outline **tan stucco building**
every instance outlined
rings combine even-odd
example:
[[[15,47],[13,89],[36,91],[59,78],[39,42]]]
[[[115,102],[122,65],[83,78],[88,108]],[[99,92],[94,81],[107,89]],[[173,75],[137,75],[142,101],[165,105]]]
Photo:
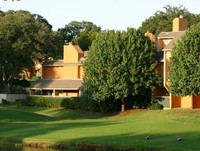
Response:
[[[86,56],[79,46],[70,43],[64,46],[63,60],[50,60],[44,63],[42,67],[42,78],[33,83],[30,88],[30,95],[45,95],[70,97],[73,96],[80,96],[80,89],[82,85],[84,73],[83,72],[82,62],[86,59]],[[162,98],[165,108],[200,108],[200,96],[194,96],[176,97],[169,93],[170,82],[168,78],[168,73],[170,72],[170,68],[169,64],[170,62],[171,54],[173,47],[181,38],[185,33],[187,29],[188,25],[188,20],[180,16],[173,20],[173,30],[170,32],[161,32],[158,36],[156,41],[154,36],[148,32],[146,34],[152,41],[156,43],[157,49],[157,54],[158,64],[156,70],[160,73],[163,78],[163,85],[155,89],[152,93],[152,99],[157,97]]]
[[[163,97],[164,98],[168,98],[169,102],[167,106],[167,108],[200,108],[200,96],[187,96],[183,97],[177,96],[176,97],[169,93],[170,82],[168,78],[168,74],[170,71],[170,59],[172,55],[171,53],[174,45],[178,42],[185,33],[187,29],[188,25],[188,23],[187,19],[181,16],[176,18],[173,21],[173,28],[171,32],[161,32],[158,36],[157,44],[158,52],[163,52],[163,56],[160,62],[160,66],[159,64],[157,68],[161,71],[158,71],[163,73],[163,84],[164,88],[168,91],[161,90],[163,89],[158,89],[154,91],[154,97],[158,96],[158,95]],[[163,91],[166,94],[164,95],[163,96]]]
[[[70,96],[68,97],[75,96],[80,96],[80,89],[82,85],[83,79],[82,81],[83,75],[82,61],[84,61],[85,57],[86,57],[84,52],[83,52],[79,46],[75,45],[73,45],[71,41],[69,44],[65,45],[64,44],[63,60],[49,60],[42,65],[42,78],[38,80],[30,86],[30,95],[41,95],[62,96]]]

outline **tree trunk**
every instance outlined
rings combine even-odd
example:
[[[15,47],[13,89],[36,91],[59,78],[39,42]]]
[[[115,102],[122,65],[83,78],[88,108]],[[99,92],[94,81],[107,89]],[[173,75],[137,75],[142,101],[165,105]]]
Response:
[[[121,112],[124,112],[125,110],[124,97],[122,97],[121,102],[122,100]]]

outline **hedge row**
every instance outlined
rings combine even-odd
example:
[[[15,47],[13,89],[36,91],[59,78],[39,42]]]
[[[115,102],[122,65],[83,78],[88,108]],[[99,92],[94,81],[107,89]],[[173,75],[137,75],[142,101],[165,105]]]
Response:
[[[116,110],[115,103],[110,101],[106,101],[100,102],[94,101],[86,97],[72,97],[68,98],[56,97],[51,97],[33,96],[27,96],[26,100],[19,100],[18,99],[17,104],[20,104],[28,106],[35,106],[40,107],[57,108],[62,107],[64,108],[78,110],[82,110],[96,112],[107,112],[111,111]]]
[[[16,100],[16,104],[30,106],[44,107],[53,108],[58,108],[62,107],[67,109],[80,110],[96,112],[107,112],[120,111],[121,109],[121,101],[119,100],[114,100],[114,98],[111,98],[101,102],[95,101],[92,100],[87,97],[72,97],[68,98],[58,97],[31,96],[29,96],[25,99],[27,100],[20,100],[22,99]],[[125,101],[126,110],[127,109],[147,108],[155,110],[156,109],[163,109],[163,105],[160,104],[155,102],[152,104],[148,103],[148,101],[143,101],[147,99],[140,97],[142,96],[138,97],[135,96],[131,98],[127,98]]]

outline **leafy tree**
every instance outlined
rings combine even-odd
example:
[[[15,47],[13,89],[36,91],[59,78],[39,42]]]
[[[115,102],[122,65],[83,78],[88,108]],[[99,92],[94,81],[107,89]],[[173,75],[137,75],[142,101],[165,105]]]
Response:
[[[189,25],[192,26],[199,23],[200,21],[200,14],[194,14],[191,18],[189,22]]]
[[[47,50],[55,50],[56,48],[54,44],[55,36],[51,29],[51,26],[42,16],[33,14],[27,11],[9,11],[4,13],[1,13],[0,18],[0,54],[1,52],[0,59],[0,75],[1,79],[0,80],[6,88],[7,93],[9,93],[9,89],[11,85],[14,78],[17,78],[22,69],[26,68],[31,70],[33,66],[33,61],[35,60],[42,59],[50,55],[55,54]]]
[[[200,23],[198,23],[190,28],[173,49],[172,51],[172,55],[171,59],[169,76],[170,84],[170,92],[174,95],[180,96],[193,95],[200,95],[200,48],[199,50],[200,42]]]
[[[189,22],[189,26],[193,25],[195,22],[196,21],[190,22],[190,19],[191,21],[194,17],[195,19],[195,15],[191,13],[184,7],[183,6],[175,7],[168,5],[164,7],[164,11],[158,11],[152,16],[147,19],[143,22],[141,27],[140,28],[144,33],[148,31],[152,33],[157,36],[163,31],[167,32],[168,31],[172,31],[172,22],[175,17],[180,17],[178,16],[182,15],[187,18]]]
[[[83,93],[91,97],[97,101],[103,101],[110,98],[121,99],[122,103],[122,111],[124,111],[124,99],[129,95],[137,95],[142,94],[146,90],[153,87],[155,83],[157,77],[155,73],[155,49],[153,45],[148,38],[145,37],[144,34],[137,30],[131,28],[126,31],[121,32],[112,30],[101,32],[93,42],[89,51],[89,54],[87,59],[84,63],[85,74],[83,88]]]
[[[72,41],[77,44],[84,50],[88,50],[92,42],[95,38],[98,32],[99,33],[101,30],[101,28],[95,25],[91,22],[85,21],[80,22],[76,21],[73,21],[71,22],[63,28],[59,29],[58,32],[62,38],[63,42],[63,44],[68,42]]]

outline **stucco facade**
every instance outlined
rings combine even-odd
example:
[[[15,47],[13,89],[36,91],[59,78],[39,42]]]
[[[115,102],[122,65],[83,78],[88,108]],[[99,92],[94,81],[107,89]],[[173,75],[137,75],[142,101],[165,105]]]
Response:
[[[158,50],[159,50],[163,51],[163,85],[168,92],[169,100],[169,108],[200,108],[200,96],[183,96],[185,97],[177,96],[173,96],[170,92],[169,94],[170,82],[168,78],[168,75],[170,71],[170,59],[172,56],[171,52],[172,52],[173,47],[181,38],[185,33],[185,30],[186,32],[188,26],[188,22],[187,19],[186,19],[181,16],[176,18],[173,21],[173,28],[171,32],[161,32],[158,36],[158,41],[157,46]]]
[[[75,96],[79,96],[80,94],[80,89],[82,85],[82,80],[84,73],[83,75],[82,61],[84,61],[85,57],[84,53],[79,46],[75,45],[74,46],[71,42],[68,45],[64,45],[63,56],[63,60],[49,60],[43,64],[42,69],[42,78],[33,83],[30,88],[30,95],[38,95],[38,94],[42,95],[63,96],[68,96],[70,97]]]

